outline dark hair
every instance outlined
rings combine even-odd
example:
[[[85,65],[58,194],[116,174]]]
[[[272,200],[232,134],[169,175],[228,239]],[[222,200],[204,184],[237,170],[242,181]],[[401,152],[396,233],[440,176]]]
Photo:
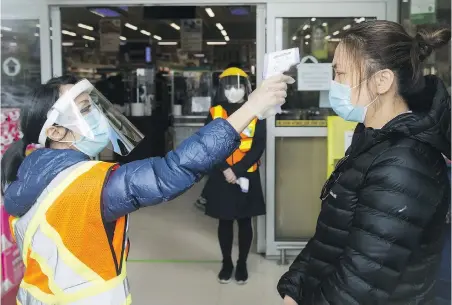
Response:
[[[426,29],[419,31],[415,37],[410,36],[400,24],[393,22],[381,20],[375,20],[360,23],[355,25],[345,33],[342,42],[345,48],[347,56],[351,59],[360,58],[362,62],[358,69],[359,73],[364,72],[365,79],[382,69],[389,69],[393,71],[397,78],[398,92],[407,103],[409,108],[414,111],[424,111],[425,105],[420,104],[421,100],[412,97],[424,89],[425,85],[421,63],[431,54],[433,50],[447,44],[451,38],[451,32],[449,28],[442,28],[430,31]],[[358,79],[362,81],[361,74]]]
[[[30,102],[26,102],[21,108],[21,117],[20,126],[23,136],[21,140],[17,141],[10,146],[4,154],[1,161],[1,189],[3,194],[7,184],[16,180],[18,170],[25,157],[25,151],[28,145],[34,143],[38,143],[40,132],[47,118],[47,114],[58,99],[60,95],[60,87],[64,85],[77,83],[77,79],[72,76],[63,76],[50,79],[46,84],[38,86],[32,95]]]

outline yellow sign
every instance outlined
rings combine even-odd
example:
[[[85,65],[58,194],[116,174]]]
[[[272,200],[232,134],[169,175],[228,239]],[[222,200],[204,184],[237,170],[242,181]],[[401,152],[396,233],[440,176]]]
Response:
[[[276,127],[326,127],[327,125],[327,121],[325,120],[277,120],[276,123]]]
[[[357,123],[351,122],[346,121],[341,118],[337,116],[329,116],[327,119],[328,124],[327,153],[327,179],[334,170],[337,162],[345,156],[345,152],[348,147],[351,143],[351,138],[356,127]]]

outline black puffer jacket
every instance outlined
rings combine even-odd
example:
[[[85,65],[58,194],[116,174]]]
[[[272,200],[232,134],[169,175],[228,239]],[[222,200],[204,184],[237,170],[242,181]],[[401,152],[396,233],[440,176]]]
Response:
[[[301,305],[421,305],[432,304],[435,292],[434,287],[443,242],[444,224],[450,201],[450,188],[445,161],[442,154],[450,159],[450,97],[443,84],[437,77],[428,76],[426,89],[419,97],[423,102],[431,104],[430,110],[424,114],[409,113],[398,116],[379,131],[358,125],[351,146],[322,191],[323,202],[314,236],[280,280],[277,289],[283,298],[287,294]]]

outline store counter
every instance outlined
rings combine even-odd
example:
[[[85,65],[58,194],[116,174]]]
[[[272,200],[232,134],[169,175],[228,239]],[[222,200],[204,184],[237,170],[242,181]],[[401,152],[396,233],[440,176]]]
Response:
[[[175,116],[173,122],[172,132],[173,136],[172,135],[173,141],[173,148],[175,148],[183,141],[192,135],[196,132],[202,127],[203,127],[207,116],[207,113],[205,116],[199,115]]]

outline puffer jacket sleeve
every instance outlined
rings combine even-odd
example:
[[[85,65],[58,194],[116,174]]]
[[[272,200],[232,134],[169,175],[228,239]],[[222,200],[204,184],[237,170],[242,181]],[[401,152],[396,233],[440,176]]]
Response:
[[[217,164],[227,158],[240,144],[240,136],[225,119],[216,119],[180,144],[175,150],[170,152],[163,158],[158,157],[132,162],[121,166],[110,174],[103,191],[103,208],[105,221],[113,221],[142,207],[153,205],[173,199],[188,189],[201,179],[204,174]]]
[[[447,185],[441,186],[438,175],[445,174],[438,162],[432,167],[434,162],[419,154],[411,148],[399,146],[388,149],[376,158],[367,173],[365,183],[359,193],[358,200],[348,240],[348,244],[335,267],[335,271],[324,278],[318,286],[303,297],[303,302],[298,305],[346,304],[350,305],[373,304],[384,304],[399,283],[400,278],[412,254],[420,252],[421,240],[425,228],[438,212],[446,206],[448,195]]]
[[[304,281],[306,274],[306,269],[309,261],[310,255],[310,242],[309,242],[294,261],[287,272],[281,277],[277,285],[277,289],[281,297],[289,296],[299,304],[301,304],[302,294],[302,289]]]

